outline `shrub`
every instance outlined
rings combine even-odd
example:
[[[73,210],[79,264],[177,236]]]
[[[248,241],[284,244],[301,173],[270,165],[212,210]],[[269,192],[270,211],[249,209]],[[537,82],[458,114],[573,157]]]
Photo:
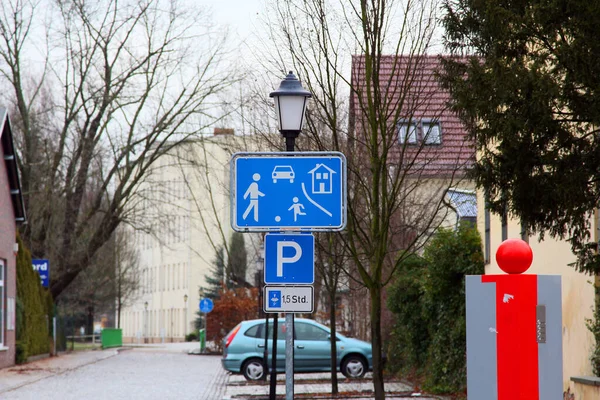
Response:
[[[15,363],[17,364],[21,364],[26,362],[28,357],[27,350],[27,346],[24,342],[20,341],[16,341],[15,354]]]
[[[17,333],[17,341],[21,343],[25,357],[49,352],[50,348],[48,339],[50,335],[49,328],[49,319],[51,318],[52,300],[50,295],[46,289],[42,288],[39,275],[32,269],[31,254],[17,234],[17,240],[19,248],[17,256]]]
[[[396,321],[393,331],[391,351],[399,361],[394,361],[394,369],[405,374],[412,371],[419,373],[424,383],[423,388],[436,393],[452,393],[465,391],[466,385],[466,348],[465,275],[478,275],[484,273],[484,263],[480,237],[477,230],[467,225],[462,225],[456,230],[440,229],[425,248],[423,258],[413,255],[402,263],[398,276],[391,288],[387,306],[395,313]]]
[[[185,341],[188,342],[194,341],[198,341],[198,333],[194,332],[187,334],[185,338]]]
[[[416,255],[412,255],[401,265],[398,271],[398,277],[388,292],[388,307],[395,315],[395,324],[391,332],[391,340],[388,350],[389,368],[391,372],[398,372],[404,375],[410,375],[421,370],[425,366],[427,350],[429,343],[429,338],[427,330],[427,325],[422,308],[424,294],[423,289],[423,283],[426,264],[424,259]]]
[[[236,289],[225,289],[221,290],[219,298],[214,301],[214,307],[212,311],[207,314],[207,331],[206,340],[214,343],[218,351],[222,351],[221,347],[224,336],[240,322],[244,320],[253,319],[258,316],[258,289],[254,288],[238,288]]]

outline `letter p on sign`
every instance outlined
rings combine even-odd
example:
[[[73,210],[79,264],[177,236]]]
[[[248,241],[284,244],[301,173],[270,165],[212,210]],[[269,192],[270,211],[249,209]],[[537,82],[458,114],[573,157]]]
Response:
[[[283,277],[283,263],[295,263],[301,258],[302,254],[302,250],[299,244],[295,242],[291,241],[278,241],[277,244],[277,277]],[[296,251],[292,257],[285,257],[283,253],[285,247],[291,247]]]

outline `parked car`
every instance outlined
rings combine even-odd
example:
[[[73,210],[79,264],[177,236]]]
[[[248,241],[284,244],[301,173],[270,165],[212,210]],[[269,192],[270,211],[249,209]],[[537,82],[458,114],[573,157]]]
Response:
[[[242,373],[247,380],[252,381],[263,379],[265,372],[263,365],[265,344],[265,319],[260,319],[240,322],[223,340],[223,350],[222,365],[224,369],[233,373]],[[294,349],[294,371],[299,372],[317,372],[330,371],[331,350],[330,339],[330,329],[312,320],[297,318],[295,322]],[[361,378],[368,370],[372,370],[372,349],[371,344],[360,340],[346,337],[336,332],[337,352],[337,370],[342,372],[347,378]],[[277,372],[285,372],[285,322],[278,322],[277,351]],[[268,332],[268,365],[270,370],[272,363],[272,337],[273,325],[270,320]]]

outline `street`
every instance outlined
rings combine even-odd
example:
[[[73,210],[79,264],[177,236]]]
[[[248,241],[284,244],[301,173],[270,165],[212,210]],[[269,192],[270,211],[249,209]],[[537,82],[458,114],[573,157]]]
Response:
[[[58,374],[1,394],[0,399],[22,400],[37,399],[76,400],[106,398],[117,400],[156,399],[191,399],[222,400],[225,387],[227,375],[220,365],[220,356],[191,356],[179,346],[170,346],[165,348],[139,348],[121,351],[118,355]]]

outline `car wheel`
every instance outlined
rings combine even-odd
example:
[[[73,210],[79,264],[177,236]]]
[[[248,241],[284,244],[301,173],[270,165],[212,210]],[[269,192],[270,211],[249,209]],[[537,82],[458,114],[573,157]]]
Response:
[[[277,181],[277,179],[273,179],[273,183],[276,183]]]
[[[293,183],[294,181],[294,179],[290,179],[290,183]]]
[[[242,369],[243,374],[247,381],[257,381],[263,379],[264,373],[263,361],[257,358],[253,358],[244,362]]]
[[[364,376],[368,368],[366,363],[362,357],[355,355],[351,355],[344,359],[341,368],[341,372],[348,378],[360,378]]]

